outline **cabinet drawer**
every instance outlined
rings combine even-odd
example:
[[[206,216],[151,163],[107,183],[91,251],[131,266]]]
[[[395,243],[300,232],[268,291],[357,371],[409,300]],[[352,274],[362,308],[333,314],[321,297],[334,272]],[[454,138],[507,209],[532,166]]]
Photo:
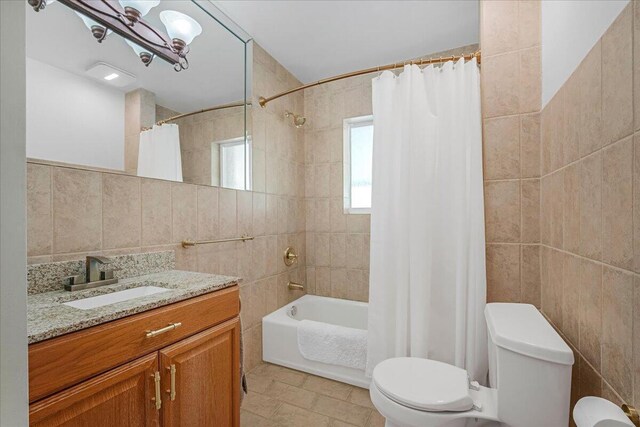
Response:
[[[239,295],[238,286],[229,288],[162,307],[41,342],[29,346],[29,401],[32,402],[117,366],[157,350],[238,315],[239,311]],[[148,331],[159,330],[173,323],[182,323],[178,327],[148,338]]]

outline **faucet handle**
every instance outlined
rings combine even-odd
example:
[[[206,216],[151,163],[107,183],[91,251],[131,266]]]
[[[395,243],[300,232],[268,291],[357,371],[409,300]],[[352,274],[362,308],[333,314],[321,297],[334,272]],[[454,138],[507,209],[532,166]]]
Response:
[[[85,283],[85,282],[82,275],[71,275],[63,277],[63,283],[66,289],[69,290],[73,286],[79,284]]]
[[[295,253],[295,249],[292,247],[287,247],[284,253],[284,257],[283,257],[285,265],[290,266],[295,263],[298,259],[298,255]]]
[[[100,271],[100,280],[109,280],[114,278],[114,272],[117,271],[121,270],[121,268],[116,268],[114,269],[110,269],[102,271]]]

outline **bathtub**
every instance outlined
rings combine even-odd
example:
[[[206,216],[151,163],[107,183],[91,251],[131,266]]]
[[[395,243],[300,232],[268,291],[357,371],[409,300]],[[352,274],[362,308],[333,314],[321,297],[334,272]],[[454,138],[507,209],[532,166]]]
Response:
[[[368,303],[311,295],[306,295],[265,316],[262,320],[263,342],[263,361],[279,365],[364,388],[369,388],[370,378],[366,378],[363,370],[319,362],[306,359],[299,353],[297,338],[297,325],[299,321],[305,319],[334,324],[354,328],[367,330],[367,317]]]

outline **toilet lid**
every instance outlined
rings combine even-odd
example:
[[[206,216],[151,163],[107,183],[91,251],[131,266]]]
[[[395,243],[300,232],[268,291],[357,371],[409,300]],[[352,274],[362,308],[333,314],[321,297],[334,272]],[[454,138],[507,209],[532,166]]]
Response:
[[[385,396],[402,405],[415,409],[427,411],[466,411],[472,409],[473,401],[469,393],[469,384],[466,370],[444,363],[427,359],[403,357],[388,359],[378,364],[374,369],[372,379],[375,385]]]

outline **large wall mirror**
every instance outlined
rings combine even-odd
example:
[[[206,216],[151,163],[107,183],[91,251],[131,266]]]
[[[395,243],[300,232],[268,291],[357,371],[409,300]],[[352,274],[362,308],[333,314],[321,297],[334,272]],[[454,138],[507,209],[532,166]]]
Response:
[[[211,2],[204,0],[29,0],[27,19],[27,156],[31,162],[61,163],[68,166],[117,171],[139,176],[240,189],[251,189],[251,140],[246,129],[249,121],[251,47],[247,37],[230,23]]]

